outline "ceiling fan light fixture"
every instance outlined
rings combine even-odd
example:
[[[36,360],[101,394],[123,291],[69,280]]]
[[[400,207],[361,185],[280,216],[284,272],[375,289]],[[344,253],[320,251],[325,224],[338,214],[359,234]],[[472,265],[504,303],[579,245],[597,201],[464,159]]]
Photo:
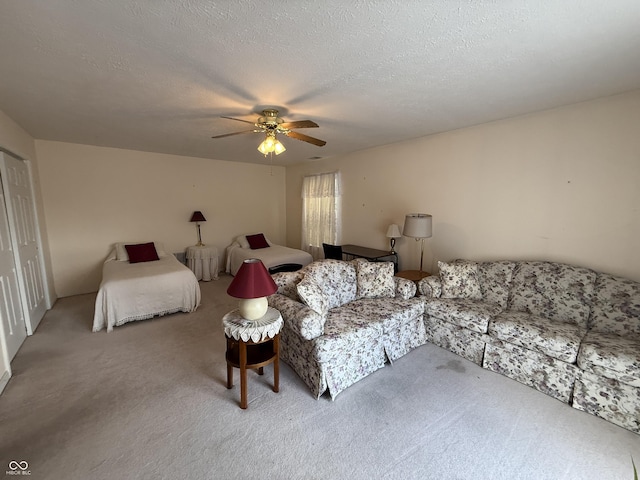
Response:
[[[277,155],[283,153],[286,149],[282,143],[278,140],[272,132],[267,133],[265,140],[257,147],[259,152],[266,156],[269,153],[273,152]]]
[[[258,146],[257,150],[261,153],[266,156],[269,152],[266,145],[266,140],[265,140]]]
[[[277,156],[287,150],[286,149],[282,143],[280,141],[276,140],[274,147],[274,151]]]

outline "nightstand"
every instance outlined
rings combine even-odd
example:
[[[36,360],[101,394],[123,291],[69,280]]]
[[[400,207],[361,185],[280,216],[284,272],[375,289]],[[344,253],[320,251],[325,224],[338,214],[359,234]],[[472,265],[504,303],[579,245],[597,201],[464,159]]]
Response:
[[[218,251],[216,247],[203,245],[201,246],[190,246],[186,248],[186,255],[187,265],[194,273],[198,280],[209,281],[218,279]]]

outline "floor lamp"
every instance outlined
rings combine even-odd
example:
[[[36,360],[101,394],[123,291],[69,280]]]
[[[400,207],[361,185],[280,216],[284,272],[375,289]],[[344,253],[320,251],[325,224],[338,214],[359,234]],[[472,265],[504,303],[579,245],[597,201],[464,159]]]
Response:
[[[420,265],[419,276],[422,276],[424,245],[424,239],[432,236],[432,216],[428,214],[414,213],[406,215],[403,231],[403,236],[411,237],[421,241],[421,246]]]

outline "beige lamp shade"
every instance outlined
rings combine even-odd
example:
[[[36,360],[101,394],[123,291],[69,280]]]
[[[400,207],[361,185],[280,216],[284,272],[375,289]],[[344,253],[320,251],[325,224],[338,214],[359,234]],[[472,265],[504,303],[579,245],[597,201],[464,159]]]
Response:
[[[403,236],[412,237],[421,242],[420,261],[420,274],[422,274],[423,268],[424,244],[424,239],[432,236],[432,216],[428,214],[414,213],[406,215],[403,232]]]
[[[428,238],[432,236],[432,216],[429,214],[414,213],[406,215],[403,232],[404,236],[416,238]]]
[[[402,235],[400,231],[399,226],[396,224],[390,224],[388,228],[386,235],[386,237],[391,238],[400,238]]]

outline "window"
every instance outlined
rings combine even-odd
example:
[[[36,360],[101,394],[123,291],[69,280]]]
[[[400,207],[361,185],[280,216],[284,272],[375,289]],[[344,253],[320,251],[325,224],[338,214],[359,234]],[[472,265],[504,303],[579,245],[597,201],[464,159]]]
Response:
[[[339,244],[341,240],[341,208],[340,171],[309,176],[305,176],[303,180],[302,193],[303,204],[302,209],[302,249],[309,252],[315,260],[323,258],[322,249],[322,243]]]

